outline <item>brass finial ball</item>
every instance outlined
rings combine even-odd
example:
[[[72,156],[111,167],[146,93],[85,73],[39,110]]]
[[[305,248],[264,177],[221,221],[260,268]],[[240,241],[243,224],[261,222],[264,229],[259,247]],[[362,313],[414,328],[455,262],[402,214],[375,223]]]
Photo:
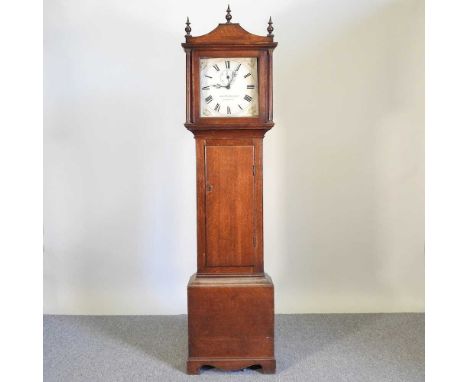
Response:
[[[189,20],[189,17],[187,17],[186,25],[185,29],[186,35],[186,37],[190,36],[191,29],[190,24],[191,24]]]
[[[267,29],[268,33],[268,36],[273,36],[272,32],[273,32],[274,29],[272,25],[273,24],[271,16],[270,16]]]
[[[232,18],[231,14],[230,14],[231,12],[229,4],[228,3],[228,7],[226,11],[227,13],[225,17],[227,21],[227,23],[230,23],[230,21]]]

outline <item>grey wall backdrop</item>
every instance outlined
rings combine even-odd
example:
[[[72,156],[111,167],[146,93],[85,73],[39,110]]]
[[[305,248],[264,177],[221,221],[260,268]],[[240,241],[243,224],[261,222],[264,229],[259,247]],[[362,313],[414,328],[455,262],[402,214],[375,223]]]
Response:
[[[318,312],[371,312],[422,311],[424,307],[424,8],[423,0],[326,0],[258,1],[231,1],[233,20],[255,34],[266,34],[267,18],[272,15],[279,45],[275,53],[274,76],[275,128],[266,135],[264,180],[265,264],[276,285],[276,308],[279,313]],[[190,15],[194,35],[207,33],[224,20],[225,4],[218,1],[157,2],[153,0],[82,0],[78,1],[46,0],[44,6],[44,126],[44,237],[44,313],[95,314],[173,314],[186,312],[186,282],[196,268],[195,157],[193,136],[182,126],[185,118],[185,56],[180,44],[183,40],[185,16]]]

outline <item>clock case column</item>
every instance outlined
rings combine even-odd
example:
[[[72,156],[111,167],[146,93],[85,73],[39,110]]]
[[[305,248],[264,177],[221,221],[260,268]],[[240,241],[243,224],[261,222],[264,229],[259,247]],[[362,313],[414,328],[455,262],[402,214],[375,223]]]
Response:
[[[186,43],[182,44],[185,50],[187,59],[187,119],[185,125],[195,136],[197,169],[197,273],[192,276],[188,284],[188,320],[189,354],[186,367],[189,374],[198,374],[201,367],[205,365],[217,367],[224,370],[234,370],[256,365],[261,366],[264,373],[274,373],[276,365],[274,353],[274,287],[270,277],[263,271],[263,136],[274,124],[272,120],[272,52],[277,43],[273,41],[273,36],[258,36],[251,34],[236,24],[227,22],[206,35],[195,37],[186,35]],[[237,57],[258,57],[259,115],[253,118],[200,118],[199,57]]]

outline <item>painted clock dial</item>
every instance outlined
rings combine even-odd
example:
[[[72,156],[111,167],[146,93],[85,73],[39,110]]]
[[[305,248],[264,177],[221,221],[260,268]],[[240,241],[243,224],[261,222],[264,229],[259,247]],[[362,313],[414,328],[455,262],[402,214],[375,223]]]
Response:
[[[257,57],[246,57],[236,58],[231,57],[227,58],[200,58],[200,117],[254,117],[258,116],[258,92],[257,61]]]

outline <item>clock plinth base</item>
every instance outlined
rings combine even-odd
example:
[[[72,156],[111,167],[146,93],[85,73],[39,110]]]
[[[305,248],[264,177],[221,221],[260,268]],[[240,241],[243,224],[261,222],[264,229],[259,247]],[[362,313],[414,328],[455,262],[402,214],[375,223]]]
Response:
[[[252,366],[261,366],[264,373],[274,373],[276,364],[274,356],[274,289],[272,281],[268,275],[255,277],[233,277],[229,276],[211,277],[193,276],[190,280],[188,286],[188,317],[189,357],[187,363],[187,374],[198,374],[201,366],[211,366],[226,370],[237,370]]]

